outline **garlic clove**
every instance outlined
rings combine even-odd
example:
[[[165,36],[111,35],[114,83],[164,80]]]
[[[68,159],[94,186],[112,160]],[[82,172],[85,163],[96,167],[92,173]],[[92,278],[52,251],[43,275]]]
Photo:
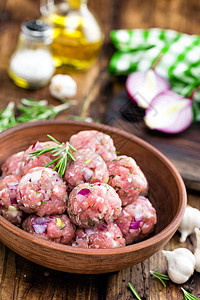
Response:
[[[195,264],[195,258],[191,251],[185,248],[178,248],[172,251],[165,251],[163,250],[162,252],[166,258],[168,263],[168,267],[167,269],[169,278],[174,282],[178,284],[181,284],[186,282],[194,272]]]
[[[182,221],[178,229],[179,232],[181,233],[180,242],[185,242],[187,237],[192,233],[193,233],[195,228],[200,228],[200,211],[197,209],[188,205],[187,205]]]
[[[73,97],[76,94],[77,90],[77,85],[75,81],[73,80],[71,76],[67,75],[57,74],[52,77],[51,82],[49,87],[51,95],[56,98],[59,99],[64,99]]]
[[[195,228],[195,229],[197,244],[194,254],[195,258],[195,263],[197,273],[198,272],[200,272],[200,230],[197,228]]]

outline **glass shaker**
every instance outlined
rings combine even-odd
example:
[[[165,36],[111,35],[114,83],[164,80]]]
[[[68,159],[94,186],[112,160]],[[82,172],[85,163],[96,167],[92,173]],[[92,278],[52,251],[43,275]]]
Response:
[[[23,88],[32,89],[39,88],[46,85],[49,81],[55,70],[54,64],[50,48],[50,45],[52,41],[52,28],[40,20],[34,20],[32,21],[24,22],[21,27],[21,31],[17,47],[14,53],[11,58],[8,71],[10,77],[14,82],[17,85]]]
[[[104,35],[103,34],[99,23],[97,19],[87,6],[87,0],[41,0],[41,12],[43,16],[42,19],[51,25],[54,29],[52,46],[52,50],[55,66],[60,67],[64,66],[71,69],[76,69],[80,70],[89,68],[95,61],[98,55],[103,42]]]

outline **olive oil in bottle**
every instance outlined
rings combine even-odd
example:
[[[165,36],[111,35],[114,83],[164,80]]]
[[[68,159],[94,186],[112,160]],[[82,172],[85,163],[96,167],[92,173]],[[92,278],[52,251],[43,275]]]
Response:
[[[80,70],[89,68],[96,59],[102,45],[103,39],[103,34],[100,25],[92,13],[88,9],[86,0],[65,0],[55,3],[51,0],[47,0],[47,3],[41,2],[41,10],[44,20],[54,27],[53,34],[52,53],[56,68],[57,67],[66,67]]]

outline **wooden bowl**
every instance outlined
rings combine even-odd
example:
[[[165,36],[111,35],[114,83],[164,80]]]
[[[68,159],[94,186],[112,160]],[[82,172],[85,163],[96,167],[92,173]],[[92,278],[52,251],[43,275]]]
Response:
[[[0,240],[7,246],[15,252],[31,261],[49,268],[62,271],[76,273],[88,274],[112,272],[132,266],[148,258],[164,246],[173,235],[177,229],[182,219],[186,204],[186,192],[184,184],[178,172],[168,160],[168,159],[152,146],[133,135],[108,126],[82,122],[58,120],[54,121],[46,121],[23,124],[7,130],[0,134],[0,143],[1,147],[0,158],[0,167],[6,159],[10,155],[25,149],[37,140],[42,141],[49,140],[45,135],[50,134],[60,141],[67,141],[71,135],[83,130],[98,130],[107,133],[113,138],[117,149],[120,153],[133,157],[141,168],[148,179],[150,192],[149,197],[157,212],[158,220],[155,231],[151,237],[141,242],[121,248],[109,249],[82,249],[46,241],[32,235],[16,227],[0,216]]]

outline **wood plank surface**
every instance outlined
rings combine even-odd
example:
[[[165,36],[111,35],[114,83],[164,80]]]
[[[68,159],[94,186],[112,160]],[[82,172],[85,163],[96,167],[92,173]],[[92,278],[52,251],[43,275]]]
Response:
[[[151,278],[149,270],[160,266],[159,272],[166,272],[166,263],[160,251],[149,259],[131,268],[114,273],[99,275],[77,275],[54,271],[37,265],[17,255],[0,243],[0,300],[37,299],[53,300],[62,299],[72,299],[124,300],[135,299],[128,287],[128,281],[132,283],[142,299],[161,300],[182,300],[183,296],[179,285],[168,282],[166,289],[155,279]],[[199,0],[147,0],[103,0],[99,1],[89,0],[89,7],[93,9],[100,19],[105,35],[105,42],[99,58],[92,68],[85,72],[71,74],[78,84],[78,92],[76,98],[79,104],[58,117],[64,118],[69,114],[88,116],[89,115],[95,120],[104,120],[107,106],[111,99],[124,88],[124,82],[109,76],[107,72],[108,62],[114,50],[110,42],[109,33],[111,29],[128,28],[141,28],[158,27],[169,28],[191,34],[200,34],[200,4]],[[39,0],[0,0],[0,109],[4,108],[10,100],[19,103],[21,98],[28,97],[39,99],[48,99],[50,103],[55,105],[60,103],[50,96],[48,86],[37,91],[26,91],[15,86],[10,80],[7,74],[9,60],[16,46],[21,24],[24,21],[39,17]],[[179,244],[179,236],[178,232],[164,248],[169,250],[184,246],[193,250],[196,242],[193,234],[184,244]],[[196,271],[189,281],[183,286],[191,291],[195,296],[200,297],[200,276]],[[188,189],[189,203],[200,210],[200,196]]]

